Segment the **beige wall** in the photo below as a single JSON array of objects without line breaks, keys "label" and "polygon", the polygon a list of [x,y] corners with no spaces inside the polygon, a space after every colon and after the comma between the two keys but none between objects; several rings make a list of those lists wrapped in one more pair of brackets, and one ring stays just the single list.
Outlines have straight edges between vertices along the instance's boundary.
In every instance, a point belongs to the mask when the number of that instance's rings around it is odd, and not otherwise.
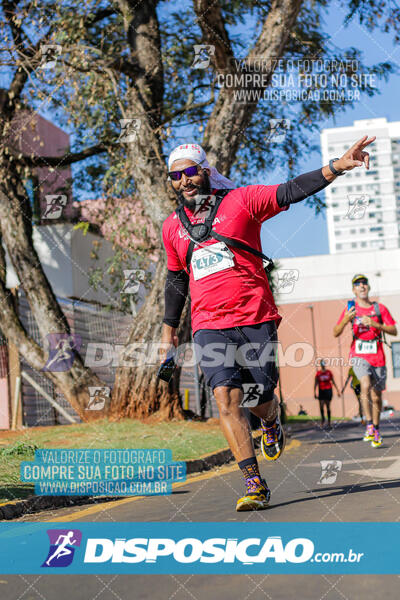
[{"label": "beige wall", "polygon": [[[301,403],[310,415],[319,415],[318,401],[313,398],[313,390],[315,371],[314,361],[318,356],[330,359],[332,365],[327,367],[332,371],[339,389],[346,379],[348,368],[348,353],[351,341],[351,332],[349,326],[339,338],[334,338],[332,330],[341,312],[346,305],[346,300],[342,299],[312,302],[314,315],[316,342],[316,350],[304,366],[299,366],[284,364],[293,362],[293,353],[290,348],[293,343],[310,344],[312,348],[308,348],[310,355],[313,351],[313,340],[311,318],[310,302],[302,302],[280,305],[279,311],[283,319],[278,331],[279,338],[282,348],[280,359],[280,369],[282,394],[291,414],[297,414]],[[385,345],[385,352],[388,371],[387,389],[383,396],[391,404],[400,410],[400,378],[393,378],[391,351]],[[371,300],[377,300],[387,306],[393,317],[398,322],[400,318],[400,294],[376,297],[371,296]],[[357,406],[355,398],[349,385],[344,396],[344,415],[351,417],[357,413]],[[334,393],[334,398],[332,402],[332,411],[334,416],[343,416],[342,400],[337,398]],[[296,363],[302,365],[301,356],[299,349],[294,357]],[[400,341],[400,335],[395,338],[390,336],[389,341]]]}]

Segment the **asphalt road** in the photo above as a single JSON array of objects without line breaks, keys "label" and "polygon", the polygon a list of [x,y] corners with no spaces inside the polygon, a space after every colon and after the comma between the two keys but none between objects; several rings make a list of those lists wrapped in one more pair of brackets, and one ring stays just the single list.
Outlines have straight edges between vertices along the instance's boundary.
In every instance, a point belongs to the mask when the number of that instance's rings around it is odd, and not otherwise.
[{"label": "asphalt road", "polygon": [[[237,513],[234,509],[237,498],[244,492],[241,476],[236,467],[232,465],[189,478],[187,482],[176,487],[171,496],[125,499],[100,505],[72,508],[32,515],[22,520],[61,521],[218,521],[233,522],[350,521],[397,521],[400,517],[400,419],[381,425],[384,443],[380,449],[373,449],[370,444],[361,441],[363,430],[362,426],[338,427],[329,432],[323,432],[317,429],[300,432],[289,440],[289,448],[276,463],[267,463],[260,458],[262,471],[272,491],[271,504],[267,510],[249,513]],[[153,576],[137,575],[79,576],[75,575],[19,576],[2,575],[0,579],[0,597],[10,600],[68,600],[157,599],[176,600],[231,599],[242,598],[248,600],[284,599],[309,600],[359,599],[371,594],[384,595],[386,600],[397,599],[400,581],[398,576],[308,575],[233,575],[221,576],[199,575],[173,575]],[[373,543],[384,543],[381,539]]]}]

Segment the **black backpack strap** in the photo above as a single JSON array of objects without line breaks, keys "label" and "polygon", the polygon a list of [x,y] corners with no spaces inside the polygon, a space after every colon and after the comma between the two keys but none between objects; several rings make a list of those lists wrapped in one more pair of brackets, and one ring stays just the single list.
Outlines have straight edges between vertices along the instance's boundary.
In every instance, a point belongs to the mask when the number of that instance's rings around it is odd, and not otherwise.
[{"label": "black backpack strap", "polygon": [[192,238],[194,227],[199,227],[202,225],[192,225],[184,209],[184,205],[180,205],[175,211],[182,225],[188,234],[190,241],[187,251],[186,258],[186,266],[189,273],[194,247],[197,243],[202,243],[211,237],[226,244],[248,252],[262,259],[264,264],[264,268],[268,274],[274,267],[273,260],[261,252],[242,242],[233,238],[226,237],[219,234],[212,230],[212,224],[223,199],[230,190],[228,189],[222,189],[217,191],[215,204],[212,208],[209,215],[202,226],[204,227],[204,236],[198,241]]},{"label": "black backpack strap", "polygon": [[204,226],[204,234],[207,234],[202,241],[206,241],[210,237],[209,232],[211,231],[211,227],[219,207],[223,199],[230,189],[221,189],[216,191],[216,201],[204,223],[205,224],[192,225],[186,213],[182,204],[175,211],[183,227],[188,234],[190,240],[187,251],[186,258],[186,265],[188,273],[190,273],[190,268],[193,251],[195,245],[200,242],[193,239],[192,234],[193,227],[197,227]]},{"label": "black backpack strap", "polygon": [[233,238],[226,237],[219,234],[214,231],[211,231],[210,236],[213,238],[226,243],[226,244],[236,248],[244,250],[262,259],[268,264],[264,267],[270,272],[274,266],[272,259],[271,259],[263,253],[240,241]]},{"label": "black backpack strap", "polygon": [[190,273],[190,269],[192,256],[195,244],[196,243],[192,240],[191,239],[187,250],[186,259],[186,264],[188,272],[189,273]]},{"label": "black backpack strap", "polygon": [[382,324],[383,324],[383,321],[379,306],[378,302],[374,301],[373,304],[375,312],[375,313],[378,317],[379,322]]},{"label": "black backpack strap", "polygon": [[[374,301],[373,303],[374,309],[380,323],[384,324],[378,302]],[[386,339],[385,332],[381,331],[379,333],[379,338],[381,341],[383,337],[383,342],[389,347],[391,348],[391,344],[388,343]]]}]

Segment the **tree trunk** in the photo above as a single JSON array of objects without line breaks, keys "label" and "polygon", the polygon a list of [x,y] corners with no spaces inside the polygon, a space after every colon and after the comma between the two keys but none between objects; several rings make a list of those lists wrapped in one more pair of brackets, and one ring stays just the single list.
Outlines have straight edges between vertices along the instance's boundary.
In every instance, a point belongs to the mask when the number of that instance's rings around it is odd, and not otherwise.
[{"label": "tree trunk", "polygon": [[[0,187],[0,220],[1,234],[18,277],[24,290],[43,342],[45,343],[48,333],[70,334],[70,329],[67,321],[58,304],[51,287],[44,273],[32,241],[32,230],[30,205],[18,174],[16,165],[3,155],[0,171],[1,182]],[[88,386],[96,387],[104,385],[95,374],[84,366],[79,353],[75,352],[72,367],[65,372],[43,371],[44,375],[50,379],[84,421],[94,420],[104,417],[108,412],[110,404],[106,402],[103,410],[87,410],[90,397]],[[5,260],[2,246],[0,252],[1,285],[0,290],[1,310],[3,317],[1,327],[5,335],[17,345],[22,356],[34,369],[41,371],[46,363],[46,355],[41,347],[29,338],[20,321],[10,297],[10,293],[5,286]]]},{"label": "tree trunk", "polygon": [[[158,264],[152,284],[152,288],[142,308],[137,316],[127,344],[120,358],[120,365],[116,374],[116,380],[112,398],[111,417],[116,418],[145,418],[156,413],[160,419],[183,418],[183,413],[181,399],[179,393],[179,368],[169,384],[158,380],[156,375],[159,364],[157,357],[157,347],[160,342],[164,308],[165,258],[162,258]],[[190,340],[189,309],[187,305],[182,320],[182,325],[179,332],[180,343],[184,343]]]},{"label": "tree trunk", "polygon": [[[137,139],[129,146],[130,167],[137,191],[142,200],[146,213],[160,234],[163,222],[176,206],[174,194],[167,180],[167,170],[164,159],[159,127],[162,109],[163,91],[163,71],[158,23],[156,11],[157,0],[151,0],[138,6],[134,0],[119,0],[131,53],[131,62],[136,66],[139,74],[127,93],[130,109],[126,116],[140,120],[140,126],[137,131]],[[156,375],[159,362],[154,355],[150,365],[149,359],[133,362],[129,355],[136,343],[147,344],[147,351],[141,355],[150,356],[149,344],[160,344],[164,311],[164,289],[166,273],[166,257],[160,242],[160,257],[152,283],[152,289],[134,323],[128,342],[121,359],[125,365],[118,368],[113,392],[111,413],[114,418],[129,417],[143,418],[156,413],[161,419],[184,418],[179,393],[179,369],[170,384],[158,381]],[[178,333],[181,343],[190,339],[188,310]]]}]

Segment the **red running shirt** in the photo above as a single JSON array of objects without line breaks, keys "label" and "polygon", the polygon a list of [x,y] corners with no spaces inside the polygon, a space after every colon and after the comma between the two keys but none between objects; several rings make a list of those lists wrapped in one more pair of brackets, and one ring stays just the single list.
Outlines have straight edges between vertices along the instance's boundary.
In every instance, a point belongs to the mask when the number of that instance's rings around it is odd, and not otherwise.
[{"label": "red running shirt", "polygon": [[333,376],[331,371],[329,370],[324,370],[326,371],[319,370],[321,371],[317,371],[315,378],[318,383],[319,390],[325,390],[332,389],[332,382]]},{"label": "red running shirt", "polygon": [[[190,269],[190,283],[192,327],[194,333],[200,329],[222,329],[236,326],[251,325],[273,320],[277,321],[277,326],[281,319],[274,301],[263,266],[261,259],[245,251],[228,246],[233,255],[234,266],[214,273],[197,280],[193,277],[193,268]],[[288,207],[280,208],[275,197],[278,186],[252,185],[232,190],[222,200],[213,223],[213,229],[219,234],[239,240],[261,251],[260,231],[262,223]],[[168,269],[174,271],[186,269],[186,256],[189,244],[189,239],[176,214],[172,213],[163,223],[163,240],[167,255]],[[195,217],[189,210],[184,208],[192,224],[204,221],[204,217]],[[216,243],[215,239],[210,239],[200,245],[202,249]],[[195,257],[196,247],[192,253]]]},{"label": "red running shirt", "polygon": [[[374,327],[365,326],[361,322],[362,316],[369,316],[375,321],[379,322],[379,317],[375,314],[375,310],[373,305],[367,308],[360,307],[356,302],[356,314],[352,324],[353,331],[355,338],[352,342],[349,355],[349,359],[353,357],[357,357],[364,358],[371,366],[380,367],[386,364],[382,341],[379,340],[379,330]],[[358,353],[356,350],[356,338],[365,341],[377,340],[377,352],[372,354],[364,353]],[[387,325],[395,325],[395,321],[386,307],[382,304],[378,303],[383,323]],[[344,308],[337,322],[339,324],[348,310]]]}]

